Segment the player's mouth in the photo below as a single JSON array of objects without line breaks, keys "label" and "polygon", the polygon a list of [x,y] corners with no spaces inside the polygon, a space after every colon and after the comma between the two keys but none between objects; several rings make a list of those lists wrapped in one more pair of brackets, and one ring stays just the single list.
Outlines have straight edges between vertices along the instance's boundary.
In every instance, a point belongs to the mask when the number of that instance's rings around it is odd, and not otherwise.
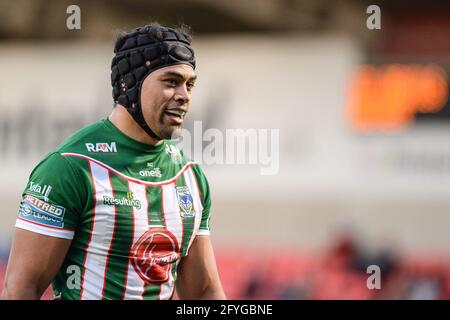
[{"label": "player's mouth", "polygon": [[171,109],[167,109],[164,111],[164,115],[168,118],[172,125],[181,125],[183,121],[186,114],[186,112],[184,109],[178,108],[175,108]]}]

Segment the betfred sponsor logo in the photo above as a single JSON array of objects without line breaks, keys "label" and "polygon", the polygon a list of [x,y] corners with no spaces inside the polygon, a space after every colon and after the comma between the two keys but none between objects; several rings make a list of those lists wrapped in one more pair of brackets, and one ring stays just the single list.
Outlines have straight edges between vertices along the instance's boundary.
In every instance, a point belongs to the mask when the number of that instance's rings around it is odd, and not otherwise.
[{"label": "betfred sponsor logo", "polygon": [[23,197],[19,211],[19,217],[26,220],[48,226],[53,227],[62,228],[64,227],[63,218],[65,212],[65,208],[42,200],[32,195],[27,194]]},{"label": "betfred sponsor logo", "polygon": [[143,177],[154,177],[161,178],[162,176],[160,169],[161,168],[153,168],[155,169],[147,170],[143,170],[139,171],[139,175]]},{"label": "betfred sponsor logo", "polygon": [[65,210],[63,207],[54,205],[30,195],[25,195],[25,201],[37,208],[49,214],[59,218],[60,217],[64,214]]},{"label": "betfred sponsor logo", "polygon": [[100,153],[116,153],[117,151],[116,142],[107,143],[105,142],[103,143],[86,143],[85,145],[87,149],[89,152]]},{"label": "betfred sponsor logo", "polygon": [[169,280],[172,269],[172,263],[180,259],[179,246],[176,237],[170,231],[165,228],[151,228],[140,237],[131,250],[130,255],[132,264],[135,270],[142,279],[148,284],[159,285]]}]

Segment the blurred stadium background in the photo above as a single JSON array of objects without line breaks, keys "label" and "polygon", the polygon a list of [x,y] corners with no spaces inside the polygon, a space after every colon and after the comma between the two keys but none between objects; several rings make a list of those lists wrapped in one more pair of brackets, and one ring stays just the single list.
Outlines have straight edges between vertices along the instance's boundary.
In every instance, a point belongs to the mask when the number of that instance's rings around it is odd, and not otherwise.
[{"label": "blurred stadium background", "polygon": [[[21,192],[31,170],[44,155],[75,130],[108,114],[112,105],[109,71],[115,30],[132,28],[155,20],[170,25],[185,23],[193,27],[199,75],[187,127],[192,129],[194,120],[202,120],[204,128],[280,129],[279,174],[262,176],[258,165],[203,165],[213,191],[212,236],[223,284],[230,299],[450,299],[450,110],[448,74],[450,70],[450,3],[446,1],[259,0],[179,0],[86,1],[2,0],[0,4],[0,200],[3,209],[0,224],[0,287],[7,259]],[[368,290],[366,268],[373,263],[381,267],[381,290]],[[366,9],[371,3],[381,7],[381,30],[368,30]],[[76,3],[81,9],[81,30],[68,30],[66,7]]]}]

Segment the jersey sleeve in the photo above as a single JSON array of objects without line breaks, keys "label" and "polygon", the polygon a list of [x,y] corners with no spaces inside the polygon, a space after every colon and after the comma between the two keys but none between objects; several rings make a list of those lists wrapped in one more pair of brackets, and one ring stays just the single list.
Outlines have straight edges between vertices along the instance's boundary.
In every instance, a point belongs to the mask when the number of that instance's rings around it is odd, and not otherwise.
[{"label": "jersey sleeve", "polygon": [[83,184],[81,180],[81,176],[76,172],[74,167],[62,156],[58,153],[52,153],[37,165],[30,175],[29,180],[22,194],[22,198],[16,223],[16,227],[49,236],[67,239],[72,239],[86,201],[85,197],[86,193],[83,189]]},{"label": "jersey sleeve", "polygon": [[197,164],[193,168],[197,182],[201,198],[203,208],[202,213],[199,230],[196,235],[210,235],[210,224],[211,214],[210,212],[211,208],[211,196],[208,181],[206,177],[201,169]]}]

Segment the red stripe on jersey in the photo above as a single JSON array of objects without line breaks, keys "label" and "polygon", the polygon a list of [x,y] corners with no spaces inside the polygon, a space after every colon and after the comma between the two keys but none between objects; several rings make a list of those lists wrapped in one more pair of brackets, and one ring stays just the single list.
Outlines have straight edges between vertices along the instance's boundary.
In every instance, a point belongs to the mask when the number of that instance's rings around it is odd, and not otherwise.
[{"label": "red stripe on jersey", "polygon": [[[107,254],[105,265],[104,277],[102,295],[102,301],[103,299],[105,294],[106,286],[106,282],[110,256],[115,238],[116,231],[117,225],[117,207],[118,206],[114,205],[114,225],[113,232],[109,248]],[[108,176],[111,187],[111,191],[113,199],[115,197],[114,193],[114,189],[111,178],[110,172],[108,170]]]},{"label": "red stripe on jersey", "polygon": [[[161,188],[161,213],[163,217],[164,223],[164,225],[167,229],[167,224],[166,222],[164,210],[164,199],[163,195],[164,193],[162,185]],[[158,300],[162,300],[161,299],[162,285],[164,284],[161,284],[159,288],[158,299]]]},{"label": "red stripe on jersey", "polygon": [[[134,215],[135,209],[136,208],[132,207],[132,213],[131,217],[132,221],[132,240],[128,251],[126,267],[125,279],[123,287],[124,288],[123,291],[122,295],[121,300],[124,300],[127,286],[128,274],[128,270],[130,266],[130,260],[129,253],[131,250],[133,246],[135,239],[134,235],[135,227],[135,222]],[[128,191],[131,191],[130,185],[130,181],[127,181]]]},{"label": "red stripe on jersey", "polygon": [[[147,226],[151,225],[150,224],[149,214],[150,210],[150,201],[148,199],[148,192],[146,187],[145,190],[145,201],[147,201],[147,215],[146,213],[147,221]],[[145,281],[143,285],[142,296],[142,300],[144,300],[146,291],[146,286]]]},{"label": "red stripe on jersey", "polygon": [[94,181],[94,176],[92,170],[92,166],[91,162],[89,162],[90,174],[94,189],[94,194],[93,199],[94,197],[94,203],[92,211],[93,213],[91,223],[91,230],[89,239],[87,244],[85,248],[84,247],[85,255],[85,256],[83,260],[83,271],[81,281],[80,300],[81,300],[84,290],[84,281],[86,269],[86,262],[88,254],[87,248],[88,249],[90,245],[92,240],[94,224],[96,212],[96,201],[97,203],[96,195],[97,193]]},{"label": "red stripe on jersey", "polygon": [[[163,187],[161,187],[161,211],[164,221],[165,226],[168,230],[168,228],[165,215],[164,202],[164,194]],[[182,232],[181,235],[181,243],[177,245],[179,247],[178,251],[181,257],[183,239],[184,241],[184,224],[182,220],[181,221]],[[158,300],[161,300],[161,294],[163,286],[166,283],[161,283],[158,295]],[[172,267],[170,271],[169,278],[174,275],[172,275]],[[173,183],[173,186],[175,189],[176,185],[176,179]],[[175,263],[175,267],[176,269],[176,265]]]},{"label": "red stripe on jersey", "polygon": [[[182,254],[182,250],[184,241],[184,222],[182,218],[179,213],[179,217],[181,221],[181,226],[182,230],[181,235],[181,240],[179,246],[180,258]],[[177,201],[178,203],[178,200]],[[178,205],[179,207],[179,204]]]},{"label": "red stripe on jersey", "polygon": [[164,225],[167,229],[167,224],[165,216],[164,205],[164,199],[163,195],[164,191],[163,192],[163,187],[161,187],[161,213],[163,217],[164,223]]}]

